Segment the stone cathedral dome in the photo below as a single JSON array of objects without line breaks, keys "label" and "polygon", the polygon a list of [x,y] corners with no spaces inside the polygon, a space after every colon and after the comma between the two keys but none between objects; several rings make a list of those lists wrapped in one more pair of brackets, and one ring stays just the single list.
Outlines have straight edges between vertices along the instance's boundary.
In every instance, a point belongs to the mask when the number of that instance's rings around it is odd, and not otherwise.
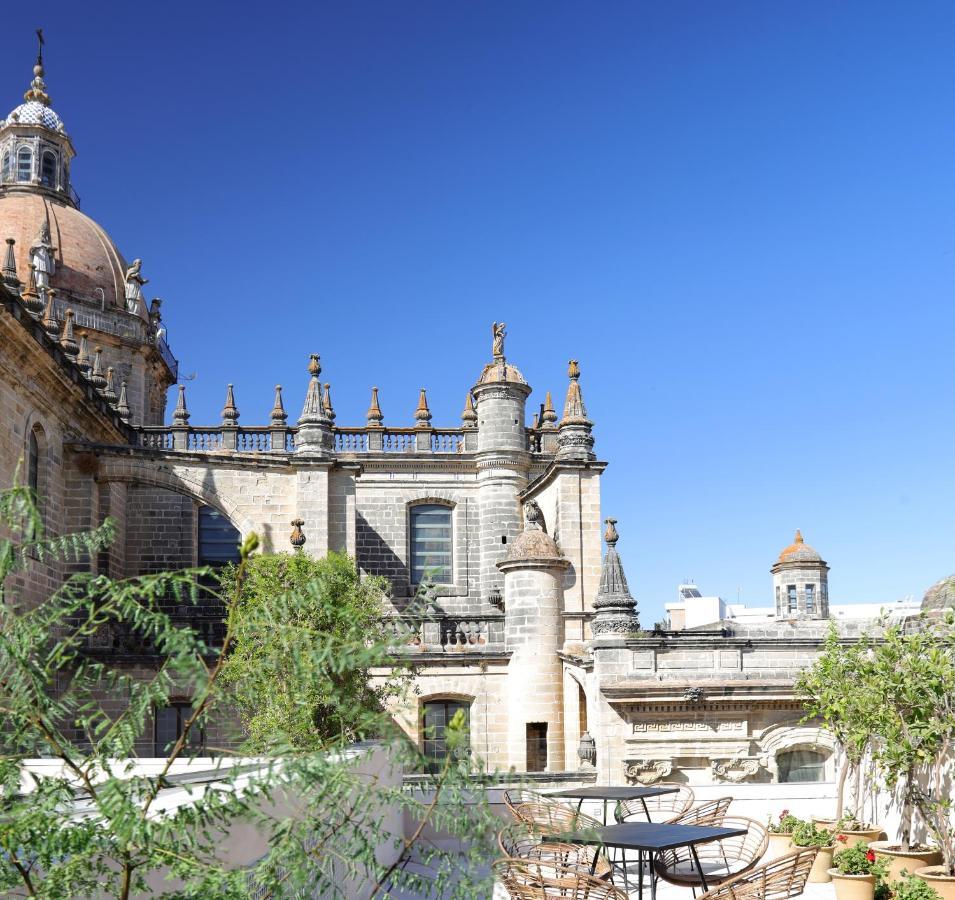
[{"label": "stone cathedral dome", "polygon": [[[102,310],[125,309],[127,262],[103,228],[80,210],[79,198],[72,187],[72,166],[75,150],[61,118],[53,108],[43,77],[45,73],[41,51],[37,58],[32,80],[21,102],[0,123],[0,250],[4,241],[14,240],[13,257],[19,282],[26,283],[36,247],[45,247],[51,260],[52,283],[60,300],[73,304],[83,304]],[[147,309],[142,304],[135,312],[142,319],[147,320]]]},{"label": "stone cathedral dome", "polygon": [[100,225],[71,204],[43,193],[13,190],[0,194],[0,239],[12,238],[17,242],[14,246],[18,274],[25,281],[31,259],[30,252],[47,223],[56,266],[55,286],[61,298],[107,308],[122,307],[124,302],[126,262],[110,237]]}]

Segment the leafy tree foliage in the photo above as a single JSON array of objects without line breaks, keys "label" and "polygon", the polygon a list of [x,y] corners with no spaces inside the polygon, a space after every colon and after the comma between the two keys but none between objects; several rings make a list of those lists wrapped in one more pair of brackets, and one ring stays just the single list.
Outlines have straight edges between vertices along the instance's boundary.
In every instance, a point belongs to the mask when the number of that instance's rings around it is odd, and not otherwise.
[{"label": "leafy tree foliage", "polygon": [[[299,552],[291,554],[260,555],[250,559],[242,570],[234,566],[223,572],[223,592],[237,596],[234,640],[222,675],[231,686],[248,738],[248,749],[257,752],[271,748],[279,735],[300,750],[315,750],[337,742],[379,735],[384,720],[381,714],[385,699],[401,694],[407,682],[386,651],[394,636],[383,617],[384,578],[360,578],[354,563],[347,555],[332,552],[320,560]],[[303,662],[318,643],[328,649],[319,667],[303,671]],[[392,673],[372,685],[372,667],[384,667]],[[365,648],[356,657],[355,648]]]},{"label": "leafy tree foliage", "polygon": [[863,779],[863,764],[869,748],[874,726],[871,691],[867,685],[872,673],[868,642],[842,642],[834,625],[828,631],[823,650],[811,666],[802,672],[796,682],[796,692],[804,701],[807,711],[806,720],[819,718],[833,735],[843,752],[845,761],[838,782],[836,818],[843,815],[846,776],[855,772],[856,782],[854,814],[858,815],[864,794]]},{"label": "leafy tree foliage", "polygon": [[[361,694],[350,675],[386,664],[394,648],[374,629],[323,628],[338,615],[316,596],[345,584],[355,613],[368,598],[357,592],[344,560],[334,560],[313,579],[304,578],[259,603],[271,563],[255,563],[256,535],[247,536],[226,593],[218,589],[213,571],[200,569],[115,580],[82,572],[70,577],[41,604],[26,610],[15,605],[18,573],[38,560],[87,560],[111,542],[115,528],[109,522],[89,534],[46,538],[29,489],[16,486],[0,494],[0,715],[0,895],[47,898],[159,896],[169,898],[342,897],[350,878],[363,884],[369,900],[402,891],[405,896],[473,898],[491,895],[483,868],[498,821],[463,765],[450,753],[424,798],[361,772],[364,749],[345,746],[352,734],[388,733],[386,717],[370,702],[361,717],[346,717],[343,708]],[[257,758],[218,759],[213,777],[194,784],[176,782],[178,762],[187,750],[190,734],[231,705],[248,699],[227,676],[229,646],[246,647],[256,633],[258,666],[290,681],[289,696],[316,699],[304,686],[322,683],[324,749],[302,749],[302,722],[281,706],[272,717],[267,752]],[[154,713],[187,685],[192,692],[192,708],[179,737],[155,772],[134,769],[136,752],[150,737]],[[161,663],[146,678],[89,651],[96,638],[115,627],[131,628],[157,651]],[[178,605],[222,603],[227,637],[221,646],[208,646],[193,629],[176,627],[163,609],[170,596]],[[234,869],[225,860],[230,828],[238,822],[252,826],[267,839],[268,853],[249,869]],[[418,752],[406,742],[391,740],[386,747],[396,766],[416,765]],[[415,853],[425,868],[381,863],[380,847]],[[431,828],[462,838],[463,853],[422,839]],[[408,838],[389,829],[395,811],[420,824]],[[447,729],[449,746],[466,739],[460,719]],[[255,591],[245,588],[250,570],[263,580]],[[121,714],[108,701],[118,696],[125,702]],[[26,761],[46,756],[42,771]]]}]

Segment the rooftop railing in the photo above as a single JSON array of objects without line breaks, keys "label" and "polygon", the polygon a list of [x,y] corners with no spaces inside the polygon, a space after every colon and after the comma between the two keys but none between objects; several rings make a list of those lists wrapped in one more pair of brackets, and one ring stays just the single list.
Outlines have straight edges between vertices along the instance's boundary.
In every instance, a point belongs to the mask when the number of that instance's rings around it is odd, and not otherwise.
[{"label": "rooftop railing", "polygon": [[[232,426],[224,425],[198,426],[174,425],[136,427],[138,446],[154,450],[208,453],[225,452],[260,454],[290,453],[295,451],[297,427],[291,426]],[[335,454],[350,456],[385,454],[402,455],[425,454],[456,455],[477,452],[477,429],[441,428],[335,427],[331,429]],[[527,450],[540,453],[540,434],[533,429],[527,429]]]}]

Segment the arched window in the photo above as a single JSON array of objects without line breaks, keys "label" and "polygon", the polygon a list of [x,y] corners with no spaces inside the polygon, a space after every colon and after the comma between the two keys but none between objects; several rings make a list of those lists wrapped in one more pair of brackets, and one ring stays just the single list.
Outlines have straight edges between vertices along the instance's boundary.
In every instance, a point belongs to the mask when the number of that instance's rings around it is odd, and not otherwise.
[{"label": "arched window", "polygon": [[32,171],[33,157],[32,152],[29,148],[23,147],[18,151],[17,158],[17,182],[29,182],[32,178]]},{"label": "arched window", "polygon": [[2,160],[2,174],[0,177],[4,182],[9,180],[11,175],[11,155],[9,149],[3,153]]},{"label": "arched window", "polygon": [[777,758],[778,778],[779,782],[791,783],[802,782],[820,782],[825,781],[825,769],[827,757],[824,753],[807,749],[796,749],[778,754]]},{"label": "arched window", "polygon": [[[470,701],[458,699],[443,699],[430,701],[423,703],[423,751],[429,771],[438,771],[448,755],[449,749],[447,743],[447,725],[459,710],[463,712],[465,727],[469,729],[470,717]],[[469,738],[465,746],[459,747],[455,754],[460,758],[466,758],[470,753]]]},{"label": "arched window", "polygon": [[40,489],[40,477],[39,473],[40,465],[40,451],[39,442],[36,429],[30,431],[28,442],[28,464],[27,471],[28,477],[27,482],[28,486],[33,493],[34,501],[39,503]]},{"label": "arched window", "polygon": [[412,507],[410,511],[411,563],[411,583],[417,585],[428,579],[437,584],[452,584],[452,536],[451,507],[437,504],[421,504]]},{"label": "arched window", "polygon": [[42,156],[41,165],[41,183],[45,186],[53,188],[56,187],[56,180],[57,162],[56,155],[51,151],[45,151]]},{"label": "arched window", "polygon": [[218,567],[231,563],[238,563],[240,558],[239,550],[240,534],[227,518],[216,509],[210,506],[199,506],[198,533],[198,565]]}]

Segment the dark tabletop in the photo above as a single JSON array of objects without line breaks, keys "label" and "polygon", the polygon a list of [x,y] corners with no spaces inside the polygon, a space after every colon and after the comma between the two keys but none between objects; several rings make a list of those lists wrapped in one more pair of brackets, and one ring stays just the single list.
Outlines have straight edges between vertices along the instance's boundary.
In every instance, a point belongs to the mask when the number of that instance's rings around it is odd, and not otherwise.
[{"label": "dark tabletop", "polygon": [[744,835],[748,832],[746,828],[728,828],[712,826],[698,826],[675,824],[660,824],[635,822],[596,827],[585,832],[576,832],[560,835],[562,841],[590,844],[602,844],[607,846],[648,851],[659,851],[697,844],[719,839]]},{"label": "dark tabletop", "polygon": [[679,788],[675,787],[654,787],[632,786],[617,787],[609,786],[593,786],[565,790],[552,793],[548,791],[548,796],[577,799],[591,799],[620,801],[653,797],[678,792]]}]

